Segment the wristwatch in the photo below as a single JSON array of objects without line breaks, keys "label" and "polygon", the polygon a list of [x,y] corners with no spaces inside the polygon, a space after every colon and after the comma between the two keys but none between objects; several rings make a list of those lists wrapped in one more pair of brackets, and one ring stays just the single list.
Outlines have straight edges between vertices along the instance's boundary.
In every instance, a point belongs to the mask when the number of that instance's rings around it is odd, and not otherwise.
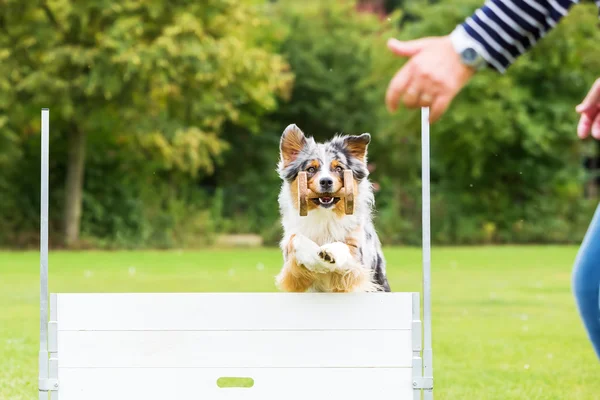
[{"label": "wristwatch", "polygon": [[483,55],[482,55],[484,51],[479,43],[466,33],[463,27],[459,24],[450,35],[450,39],[454,48],[463,64],[476,70],[480,70],[487,67],[487,62]]}]

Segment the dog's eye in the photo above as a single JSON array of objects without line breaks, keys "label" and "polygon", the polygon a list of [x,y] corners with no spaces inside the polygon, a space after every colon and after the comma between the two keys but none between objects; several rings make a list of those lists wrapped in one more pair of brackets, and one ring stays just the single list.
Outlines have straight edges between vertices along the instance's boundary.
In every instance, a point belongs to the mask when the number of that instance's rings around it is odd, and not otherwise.
[{"label": "dog's eye", "polygon": [[342,173],[343,169],[341,166],[336,166],[335,171],[339,173]]},{"label": "dog's eye", "polygon": [[316,168],[314,167],[309,167],[307,170],[308,173],[312,173],[311,174],[316,172]]}]

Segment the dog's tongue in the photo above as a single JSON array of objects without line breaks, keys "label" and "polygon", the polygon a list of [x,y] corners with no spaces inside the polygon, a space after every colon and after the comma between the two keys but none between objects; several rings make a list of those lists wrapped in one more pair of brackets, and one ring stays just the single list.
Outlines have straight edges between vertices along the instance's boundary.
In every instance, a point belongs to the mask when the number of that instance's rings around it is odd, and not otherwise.
[{"label": "dog's tongue", "polygon": [[331,201],[334,199],[331,197],[321,197],[320,200],[321,202],[326,204],[331,203]]}]

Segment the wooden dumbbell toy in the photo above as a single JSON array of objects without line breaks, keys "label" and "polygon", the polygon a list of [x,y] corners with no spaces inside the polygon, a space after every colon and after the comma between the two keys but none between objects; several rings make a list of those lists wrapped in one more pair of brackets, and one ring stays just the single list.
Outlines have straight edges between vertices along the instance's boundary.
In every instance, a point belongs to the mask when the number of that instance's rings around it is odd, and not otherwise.
[{"label": "wooden dumbbell toy", "polygon": [[[343,186],[338,192],[331,194],[331,197],[338,198],[344,201],[345,215],[351,215],[354,211],[354,182],[352,170],[343,170]],[[303,171],[298,173],[298,200],[299,216],[307,216],[308,212],[308,203],[310,199],[318,198],[323,196],[312,191],[308,186],[307,173]]]}]

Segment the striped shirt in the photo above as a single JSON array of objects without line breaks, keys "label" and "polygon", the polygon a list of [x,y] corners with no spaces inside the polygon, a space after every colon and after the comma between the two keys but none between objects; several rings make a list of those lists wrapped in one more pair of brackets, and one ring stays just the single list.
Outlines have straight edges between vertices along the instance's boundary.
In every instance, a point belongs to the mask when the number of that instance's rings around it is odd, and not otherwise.
[{"label": "striped shirt", "polygon": [[[474,14],[457,27],[478,44],[477,48],[486,60],[489,66],[502,73],[521,55],[534,46],[536,42],[547,34],[569,11],[579,0],[487,0],[484,6],[476,10]],[[595,0],[599,8],[600,8],[600,0]]]}]

